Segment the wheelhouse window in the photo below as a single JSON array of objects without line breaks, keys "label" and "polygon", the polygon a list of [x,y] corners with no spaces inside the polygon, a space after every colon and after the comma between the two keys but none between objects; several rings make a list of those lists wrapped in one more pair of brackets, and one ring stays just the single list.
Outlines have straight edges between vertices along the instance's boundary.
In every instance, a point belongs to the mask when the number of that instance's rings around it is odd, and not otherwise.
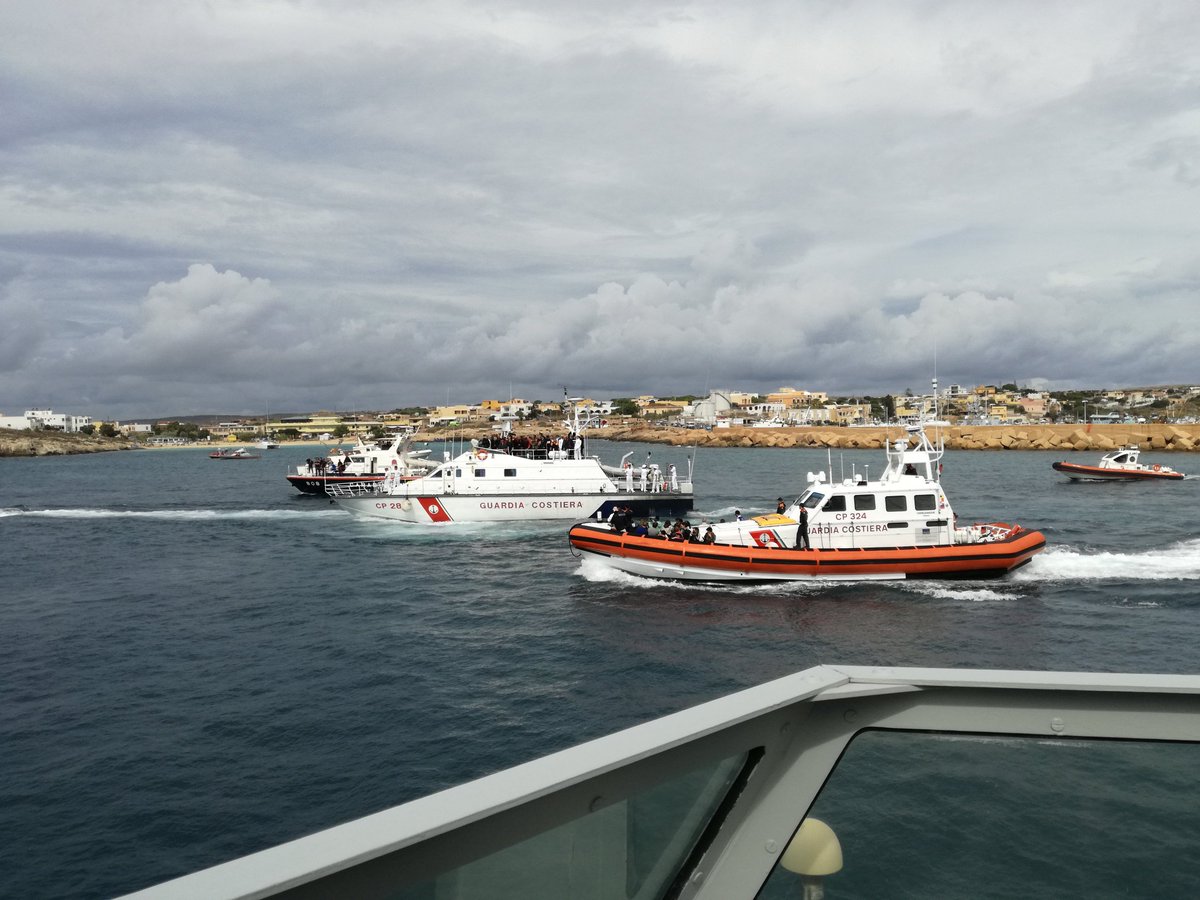
[{"label": "wheelhouse window", "polygon": [[486,473],[486,469],[480,468],[476,468],[473,473],[476,478],[481,478],[485,477]]},{"label": "wheelhouse window", "polygon": [[829,498],[823,507],[823,511],[828,512],[844,512],[846,509],[846,499],[844,495],[836,495]]},{"label": "wheelhouse window", "polygon": [[870,511],[876,509],[876,499],[874,494],[859,494],[854,496],[854,509],[857,511]]},{"label": "wheelhouse window", "polygon": [[937,506],[936,496],[932,494],[919,494],[914,497],[914,508],[918,511],[931,511],[936,510]]},{"label": "wheelhouse window", "polygon": [[889,512],[903,512],[907,511],[907,497],[904,495],[887,495],[885,498],[885,510]]},{"label": "wheelhouse window", "polygon": [[505,468],[504,471],[504,477],[517,477],[517,470],[514,468]]},{"label": "wheelhouse window", "polygon": [[817,492],[810,492],[801,498],[800,503],[805,507],[809,509],[814,509],[819,506],[824,495]]}]

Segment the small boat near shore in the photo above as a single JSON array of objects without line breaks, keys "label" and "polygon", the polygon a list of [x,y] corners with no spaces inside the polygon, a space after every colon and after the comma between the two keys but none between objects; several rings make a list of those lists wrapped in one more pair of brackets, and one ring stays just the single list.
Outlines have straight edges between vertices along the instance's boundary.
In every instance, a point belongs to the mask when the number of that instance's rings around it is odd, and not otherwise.
[{"label": "small boat near shore", "polygon": [[1169,466],[1158,464],[1146,464],[1139,461],[1140,449],[1136,446],[1124,446],[1106,453],[1097,465],[1090,465],[1061,461],[1053,462],[1052,467],[1072,480],[1089,481],[1109,481],[1114,480],[1137,481],[1157,480],[1178,481],[1184,479],[1185,475]]},{"label": "small boat near shore", "polygon": [[605,465],[596,456],[588,456],[583,431],[591,425],[591,415],[580,410],[577,399],[564,399],[568,412],[564,437],[537,444],[513,434],[510,420],[503,421],[496,437],[472,440],[469,449],[440,463],[417,461],[428,469],[412,478],[397,466],[382,482],[360,485],[328,484],[327,493],[339,506],[354,515],[387,519],[412,524],[541,520],[577,520],[597,516],[608,517],[617,507],[634,515],[672,517],[687,513],[693,508],[692,459],[688,458],[686,475],[671,464],[665,469],[647,460],[635,469],[627,452],[618,466]]},{"label": "small boat near shore", "polygon": [[237,448],[228,448],[210,452],[209,457],[213,459],[232,460],[248,460],[259,459],[260,455],[252,453],[245,448],[239,447]]},{"label": "small boat near shore", "polygon": [[605,522],[580,522],[570,529],[568,539],[573,551],[615,569],[648,578],[711,582],[757,582],[819,580],[871,580],[925,578],[995,578],[1026,564],[1046,546],[1043,534],[1014,524],[991,522],[960,526],[939,481],[944,445],[931,443],[922,425],[908,426],[909,436],[887,444],[887,467],[877,481],[857,472],[837,483],[826,473],[808,473],[808,488],[784,512],[710,525],[706,541],[643,536]]}]

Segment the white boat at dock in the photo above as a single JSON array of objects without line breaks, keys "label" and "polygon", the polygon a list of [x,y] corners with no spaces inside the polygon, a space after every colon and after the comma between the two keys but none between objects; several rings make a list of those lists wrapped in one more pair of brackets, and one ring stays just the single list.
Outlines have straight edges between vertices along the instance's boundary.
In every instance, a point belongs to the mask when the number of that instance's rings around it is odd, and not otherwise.
[{"label": "white boat at dock", "polygon": [[566,436],[549,445],[533,446],[512,431],[511,420],[504,420],[493,438],[472,441],[469,449],[440,463],[420,462],[427,471],[414,475],[404,472],[399,463],[379,483],[354,485],[328,484],[327,493],[340,507],[355,515],[388,519],[411,524],[438,524],[527,520],[577,520],[596,516],[607,517],[619,507],[636,516],[676,517],[693,508],[692,457],[688,457],[685,472],[647,460],[635,467],[628,452],[615,467],[588,455],[584,431],[595,424],[593,415],[580,409],[577,398],[564,400],[568,419],[562,424]]}]

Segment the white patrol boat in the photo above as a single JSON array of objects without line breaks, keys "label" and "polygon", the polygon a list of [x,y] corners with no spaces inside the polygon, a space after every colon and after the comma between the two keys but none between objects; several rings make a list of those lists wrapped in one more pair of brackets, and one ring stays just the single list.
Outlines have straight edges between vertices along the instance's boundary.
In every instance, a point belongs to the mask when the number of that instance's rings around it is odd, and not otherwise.
[{"label": "white patrol boat", "polygon": [[1000,576],[1026,563],[1046,545],[1042,533],[999,522],[959,526],[939,479],[945,443],[931,444],[922,424],[907,426],[909,436],[886,444],[887,467],[876,481],[857,471],[837,484],[824,473],[808,473],[808,489],[782,513],[710,525],[711,535],[700,529],[701,541],[630,535],[598,521],[572,526],[568,538],[573,550],[621,571],[650,578],[692,581],[776,581],[822,579],[862,580],[931,577],[979,578]]},{"label": "white patrol boat", "polygon": [[484,441],[472,440],[470,449],[440,464],[420,461],[433,469],[412,479],[388,476],[377,484],[327,485],[327,494],[342,508],[355,515],[384,518],[412,524],[438,524],[550,519],[577,520],[596,516],[607,517],[619,507],[638,517],[677,517],[693,509],[692,459],[689,455],[685,474],[672,464],[665,469],[648,461],[635,468],[627,452],[618,467],[603,464],[596,456],[587,456],[583,431],[594,424],[592,413],[580,410],[578,397],[564,400],[570,416],[564,424],[571,437],[550,446],[521,446],[525,442],[512,431],[512,419],[503,419],[497,437]]},{"label": "white patrol boat", "polygon": [[1166,465],[1156,464],[1146,464],[1139,461],[1140,449],[1135,445],[1121,447],[1105,454],[1097,465],[1089,465],[1062,461],[1054,462],[1051,467],[1074,480],[1098,481],[1121,480],[1139,480],[1143,481],[1160,480],[1176,481],[1185,479],[1185,475]]}]

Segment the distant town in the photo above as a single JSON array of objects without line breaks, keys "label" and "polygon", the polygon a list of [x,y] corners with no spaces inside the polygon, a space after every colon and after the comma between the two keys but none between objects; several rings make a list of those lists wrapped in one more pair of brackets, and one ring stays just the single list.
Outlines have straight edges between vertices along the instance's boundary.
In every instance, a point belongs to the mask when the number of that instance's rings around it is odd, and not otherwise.
[{"label": "distant town", "polygon": [[[1032,391],[1012,384],[965,387],[953,383],[935,394],[891,394],[883,396],[831,397],[825,392],[784,387],[767,394],[738,391],[712,391],[706,396],[657,397],[649,395],[601,400],[585,398],[575,400],[598,425],[636,420],[664,426],[689,428],[830,426],[853,427],[938,419],[954,424],[983,425],[1168,422],[1194,425],[1200,418],[1200,386],[1071,391]],[[48,409],[29,409],[21,415],[0,415],[0,430],[44,430],[133,437],[148,443],[208,440],[329,439],[476,426],[507,419],[559,428],[564,400],[508,400],[351,413],[326,411],[222,420],[220,416],[196,416],[141,422],[107,421],[83,414],[58,413]]]}]

